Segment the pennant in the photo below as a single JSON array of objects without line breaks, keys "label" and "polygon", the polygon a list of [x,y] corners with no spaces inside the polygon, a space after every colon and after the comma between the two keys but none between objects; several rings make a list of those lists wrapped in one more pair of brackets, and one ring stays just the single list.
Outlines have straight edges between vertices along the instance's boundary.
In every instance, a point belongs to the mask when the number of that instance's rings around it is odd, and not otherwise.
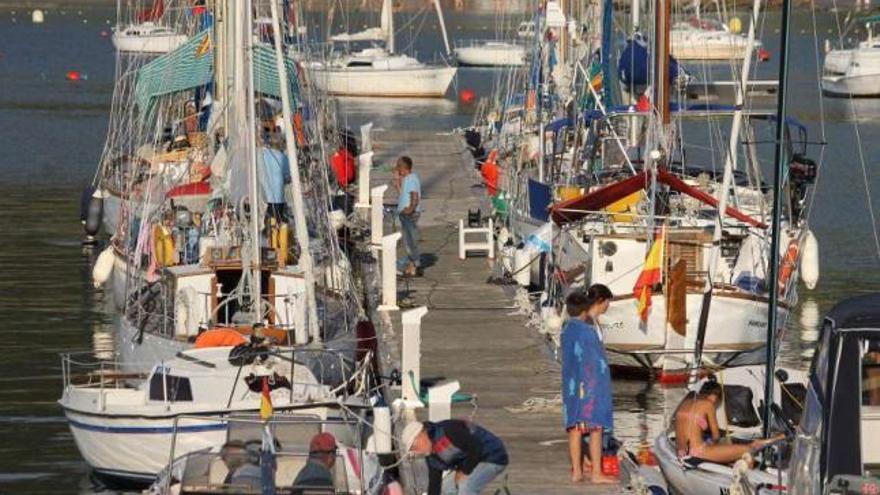
[{"label": "pennant", "polygon": [[198,59],[210,52],[212,44],[211,43],[211,39],[210,34],[207,34],[202,40],[197,47],[195,54]]},{"label": "pennant", "polygon": [[273,412],[273,408],[270,394],[269,390],[268,377],[262,377],[262,389],[260,411],[260,416],[263,421],[268,420],[272,416]]},{"label": "pennant", "polygon": [[664,254],[665,234],[665,225],[661,229],[649,251],[641,272],[633,288],[633,293],[636,300],[641,322],[646,323],[650,311],[653,286],[662,281],[662,262]]}]

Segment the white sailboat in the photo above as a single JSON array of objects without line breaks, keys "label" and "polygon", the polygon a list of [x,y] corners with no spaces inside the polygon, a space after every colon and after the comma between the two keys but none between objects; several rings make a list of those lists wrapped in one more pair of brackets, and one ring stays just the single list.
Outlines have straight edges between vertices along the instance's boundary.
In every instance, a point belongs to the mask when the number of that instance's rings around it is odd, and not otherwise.
[{"label": "white sailboat", "polygon": [[[746,36],[732,32],[727,26],[720,22],[698,17],[694,17],[687,21],[676,23],[671,30],[671,54],[680,60],[697,60],[718,61],[741,60],[746,56],[749,42]],[[754,40],[754,47],[758,49],[761,45],[760,40]]]},{"label": "white sailboat", "polygon": [[526,54],[525,47],[518,44],[501,41],[475,41],[468,44],[456,47],[454,53],[456,59],[460,65],[477,66],[521,66],[525,64]]},{"label": "white sailboat", "polygon": [[[428,65],[412,57],[395,53],[394,26],[391,0],[383,0],[380,28],[372,28],[359,33],[336,35],[330,39],[337,42],[366,41],[383,41],[385,46],[375,46],[332,58],[327,61],[314,61],[308,64],[311,82],[320,90],[332,95],[386,97],[444,97],[457,71],[456,67]],[[447,50],[449,46],[440,4],[435,0],[435,4]]]},{"label": "white sailboat", "polygon": [[859,19],[859,22],[864,24],[867,35],[866,39],[859,42],[855,47],[836,49],[828,51],[825,56],[821,86],[824,93],[835,96],[880,96],[880,38],[875,36],[875,32],[880,22],[880,16],[875,15]]},{"label": "white sailboat", "polygon": [[170,52],[185,42],[187,37],[174,31],[171,27],[159,25],[152,22],[144,22],[136,24],[114,29],[112,41],[117,50],[124,52],[131,52],[157,54]]}]

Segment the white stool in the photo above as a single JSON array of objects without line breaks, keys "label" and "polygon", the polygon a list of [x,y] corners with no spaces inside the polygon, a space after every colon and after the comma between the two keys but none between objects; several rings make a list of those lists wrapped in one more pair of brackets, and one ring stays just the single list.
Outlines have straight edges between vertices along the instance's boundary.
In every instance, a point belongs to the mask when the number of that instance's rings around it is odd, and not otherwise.
[{"label": "white stool", "polygon": [[[490,218],[487,227],[465,228],[464,221],[460,219],[459,224],[459,258],[462,260],[466,259],[468,251],[487,251],[488,259],[495,259],[494,227],[492,219]],[[481,236],[480,240],[475,242],[467,242],[467,235]]]}]

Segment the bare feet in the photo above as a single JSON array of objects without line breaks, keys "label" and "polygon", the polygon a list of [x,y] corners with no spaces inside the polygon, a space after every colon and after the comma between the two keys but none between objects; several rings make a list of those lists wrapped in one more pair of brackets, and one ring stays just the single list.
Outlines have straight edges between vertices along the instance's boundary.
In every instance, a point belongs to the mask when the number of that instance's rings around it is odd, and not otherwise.
[{"label": "bare feet", "polygon": [[571,479],[572,483],[578,483],[583,481],[584,477],[582,472],[577,472],[573,470],[571,475]]},{"label": "bare feet", "polygon": [[582,471],[585,473],[591,473],[592,471],[592,462],[588,459],[586,457],[583,461],[582,466]]},{"label": "bare feet", "polygon": [[612,477],[601,474],[595,474],[595,472],[592,476],[591,481],[594,484],[616,484],[619,482],[617,478]]}]

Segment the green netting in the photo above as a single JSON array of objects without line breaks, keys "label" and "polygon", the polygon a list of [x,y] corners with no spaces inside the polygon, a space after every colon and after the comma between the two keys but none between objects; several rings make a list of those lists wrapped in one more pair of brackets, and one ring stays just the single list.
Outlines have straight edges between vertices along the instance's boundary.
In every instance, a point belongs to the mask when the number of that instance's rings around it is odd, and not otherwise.
[{"label": "green netting", "polygon": [[[158,97],[203,86],[211,81],[213,74],[213,53],[209,38],[209,30],[204,30],[173,51],[160,57],[141,68],[138,72],[135,91],[136,98],[145,120],[151,115]],[[276,65],[274,49],[266,44],[256,44],[254,48],[254,82],[256,92],[280,98],[280,84]],[[296,66],[288,56],[284,58],[289,81],[291,98],[295,101],[298,95]]]},{"label": "green netting", "polygon": [[209,30],[205,30],[193,37],[173,51],[158,58],[147,64],[138,71],[135,90],[135,96],[142,113],[142,117],[146,119],[152,112],[157,97],[205,85],[211,80],[213,73],[213,53],[209,38]]},{"label": "green netting", "polygon": [[859,18],[858,21],[864,23],[869,23],[880,22],[880,14],[876,14],[872,15]]}]

